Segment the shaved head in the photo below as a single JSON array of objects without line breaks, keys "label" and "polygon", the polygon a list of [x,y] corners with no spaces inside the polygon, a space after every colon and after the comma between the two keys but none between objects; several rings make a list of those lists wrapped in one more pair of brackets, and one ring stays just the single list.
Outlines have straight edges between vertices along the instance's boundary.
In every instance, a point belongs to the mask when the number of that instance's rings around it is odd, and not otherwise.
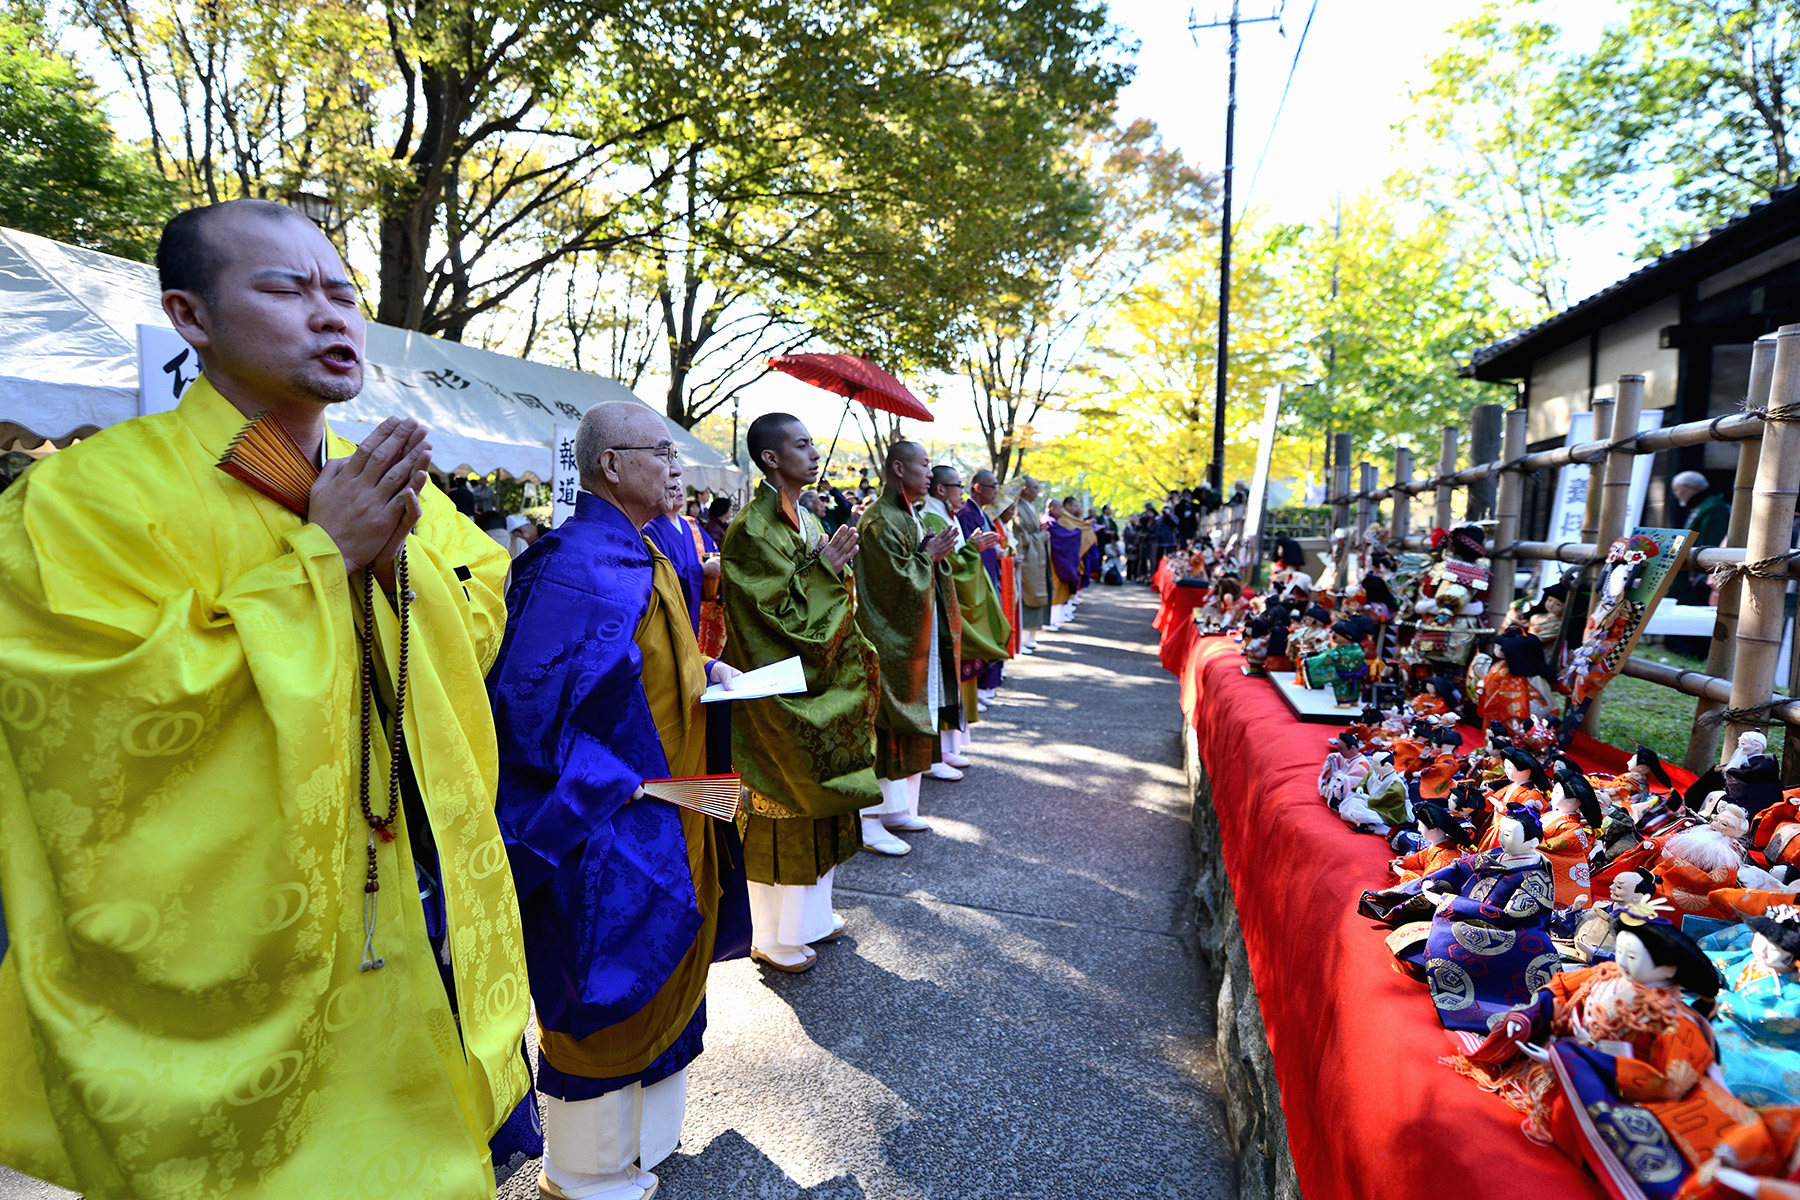
[{"label": "shaved head", "polygon": [[600,457],[607,449],[620,446],[649,446],[668,439],[667,427],[656,413],[642,405],[626,401],[601,403],[589,408],[582,418],[577,431],[575,449],[577,468],[584,485],[591,478],[600,474]]},{"label": "shaved head", "polygon": [[676,503],[681,495],[681,466],[670,454],[675,444],[663,419],[650,408],[631,402],[607,402],[590,408],[583,416],[576,434],[575,457],[583,489],[614,505],[638,528]]},{"label": "shaved head", "polygon": [[215,233],[220,223],[237,220],[300,221],[310,226],[314,223],[297,211],[279,203],[257,199],[241,199],[189,209],[177,214],[164,227],[155,257],[161,289],[190,291],[215,304],[218,300],[218,276],[233,259],[230,250]]}]

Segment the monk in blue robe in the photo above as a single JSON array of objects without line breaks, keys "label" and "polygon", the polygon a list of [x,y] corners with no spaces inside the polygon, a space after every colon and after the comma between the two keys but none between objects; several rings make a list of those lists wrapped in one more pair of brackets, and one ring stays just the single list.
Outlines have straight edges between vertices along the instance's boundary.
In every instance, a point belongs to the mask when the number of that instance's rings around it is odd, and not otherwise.
[{"label": "monk in blue robe", "polygon": [[539,1194],[554,1200],[643,1200],[657,1185],[649,1170],[675,1149],[685,1108],[686,1068],[702,1047],[705,984],[711,961],[748,943],[744,882],[729,869],[729,825],[644,794],[643,781],[702,774],[706,752],[701,694],[709,681],[724,683],[737,672],[701,657],[676,571],[640,532],[679,489],[680,468],[666,428],[655,412],[633,403],[597,405],[583,417],[575,444],[583,488],[573,515],[515,560],[506,639],[489,680],[500,747],[498,816],[521,901],[527,964],[540,1029],[539,1091],[546,1096],[546,1154]]}]

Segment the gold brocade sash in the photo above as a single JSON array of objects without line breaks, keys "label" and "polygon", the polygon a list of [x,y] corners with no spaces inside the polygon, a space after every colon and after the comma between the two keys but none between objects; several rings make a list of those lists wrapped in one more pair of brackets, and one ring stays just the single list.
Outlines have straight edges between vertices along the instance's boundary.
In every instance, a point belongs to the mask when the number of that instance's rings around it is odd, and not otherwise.
[{"label": "gold brocade sash", "polygon": [[[673,1043],[687,1025],[703,998],[715,942],[721,888],[718,876],[718,851],[712,819],[682,807],[679,812],[702,923],[689,950],[645,1007],[623,1020],[581,1039],[540,1027],[540,1052],[562,1073],[606,1080],[640,1074]],[[705,764],[705,718],[700,698],[705,689],[705,666],[692,631],[678,577],[666,558],[655,550],[652,595],[634,636],[642,658],[641,682],[668,761],[670,777],[700,775]]]}]

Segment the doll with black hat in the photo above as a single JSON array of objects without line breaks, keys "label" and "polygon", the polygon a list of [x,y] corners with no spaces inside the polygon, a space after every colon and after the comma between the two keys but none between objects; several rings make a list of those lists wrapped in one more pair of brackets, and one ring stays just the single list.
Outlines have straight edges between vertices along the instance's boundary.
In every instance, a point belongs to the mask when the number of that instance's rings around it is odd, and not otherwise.
[{"label": "doll with black hat", "polygon": [[1408,701],[1407,707],[1415,714],[1425,716],[1446,716],[1458,713],[1462,704],[1462,692],[1455,682],[1447,676],[1433,674],[1422,681],[1420,691]]},{"label": "doll with black hat", "polygon": [[1595,832],[1602,820],[1601,808],[1590,783],[1581,772],[1564,768],[1557,770],[1548,795],[1548,808],[1544,821],[1544,840],[1539,848],[1551,865],[1558,907],[1566,907],[1587,894],[1590,887],[1589,856],[1594,844]]},{"label": "doll with black hat", "polygon": [[1477,717],[1484,722],[1497,721],[1513,726],[1527,726],[1533,716],[1547,715],[1552,711],[1554,702],[1549,667],[1545,661],[1542,644],[1524,630],[1515,627],[1497,634],[1491,643],[1492,661],[1474,689]]},{"label": "doll with black hat", "polygon": [[1329,648],[1305,659],[1301,666],[1306,686],[1314,688],[1331,687],[1337,707],[1353,707],[1359,702],[1368,676],[1368,663],[1361,646],[1360,628],[1348,621],[1338,621],[1331,627]]},{"label": "doll with black hat", "polygon": [[1473,848],[1469,831],[1440,804],[1426,802],[1415,805],[1413,812],[1419,848],[1390,861],[1390,868],[1399,883],[1417,879],[1451,865]]},{"label": "doll with black hat", "polygon": [[1543,833],[1537,813],[1526,805],[1513,805],[1497,815],[1498,843],[1493,850],[1466,855],[1438,871],[1379,892],[1364,892],[1358,911],[1399,928],[1387,941],[1402,969],[1425,981],[1444,1027],[1451,1030],[1486,1032],[1490,1019],[1525,1001],[1555,970],[1560,957],[1545,928],[1554,904],[1548,864],[1538,850]]},{"label": "doll with black hat", "polygon": [[[1489,803],[1497,814],[1513,805],[1525,806],[1541,814],[1547,805],[1550,783],[1537,759],[1526,750],[1508,746],[1498,753],[1504,780],[1492,794]],[[1494,822],[1478,846],[1484,850],[1493,849],[1497,842],[1499,824]]]}]

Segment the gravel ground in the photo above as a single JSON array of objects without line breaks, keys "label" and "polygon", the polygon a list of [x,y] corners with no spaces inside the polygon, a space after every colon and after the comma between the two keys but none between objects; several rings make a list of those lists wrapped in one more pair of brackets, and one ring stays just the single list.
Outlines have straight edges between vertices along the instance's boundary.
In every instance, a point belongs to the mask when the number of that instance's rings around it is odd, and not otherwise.
[{"label": "gravel ground", "polygon": [[[922,809],[934,826],[902,860],[863,855],[838,870],[837,903],[850,929],[810,973],[792,977],[739,961],[713,969],[706,1053],[693,1065],[683,1148],[657,1169],[669,1200],[948,1200],[1226,1197],[1234,1192],[1202,967],[1188,945],[1189,830],[1174,684],[1156,661],[1151,591],[1096,588],[1072,625],[1042,638],[1039,653],[1014,663],[1001,697],[975,729],[974,766],[959,784],[926,780]],[[70,1195],[0,1169],[0,1200]],[[503,1198],[535,1197],[535,1169],[502,1188]]]}]

